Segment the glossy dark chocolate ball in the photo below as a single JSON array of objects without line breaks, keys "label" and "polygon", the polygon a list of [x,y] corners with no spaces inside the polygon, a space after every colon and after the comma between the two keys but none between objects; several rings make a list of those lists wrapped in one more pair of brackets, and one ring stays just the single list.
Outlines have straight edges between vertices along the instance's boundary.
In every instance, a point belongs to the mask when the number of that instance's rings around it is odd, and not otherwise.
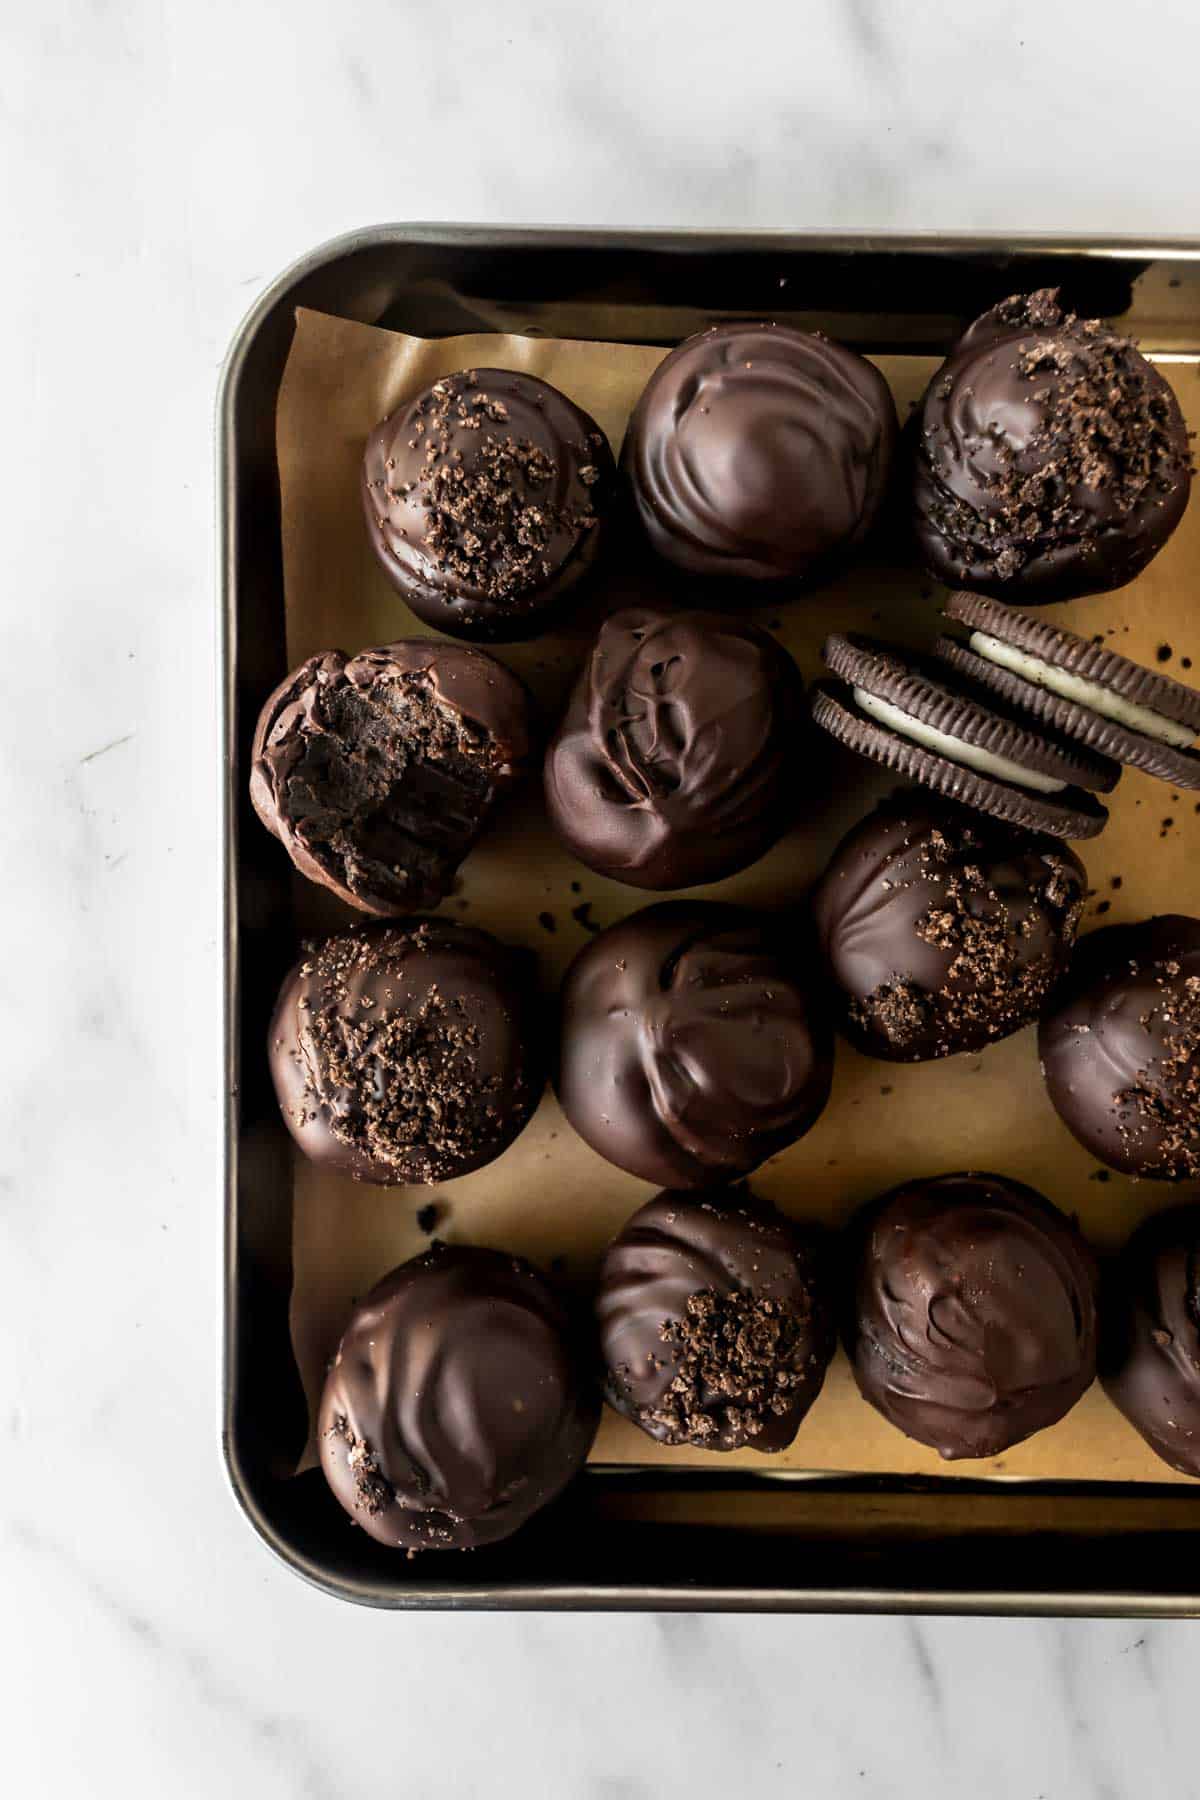
[{"label": "glossy dark chocolate ball", "polygon": [[1143,1222],[1115,1261],[1106,1279],[1100,1373],[1107,1393],[1156,1454],[1169,1466],[1184,1474],[1200,1478],[1200,1206],[1195,1203],[1170,1209]]},{"label": "glossy dark chocolate ball", "polygon": [[545,758],[545,792],[551,823],[580,860],[604,875],[646,889],[676,889],[713,881],[735,873],[757,859],[787,828],[798,809],[803,684],[793,662],[766,632],[726,614],[634,608],[614,614],[603,625]]},{"label": "glossy dark chocolate ball", "polygon": [[565,1114],[578,1134],[613,1164],[660,1186],[703,1187],[748,1173],[811,1129],[829,1097],[833,1047],[813,951],[798,923],[700,901],[666,903],[645,909],[600,934],[576,958],[564,978],[558,1092]]},{"label": "glossy dark chocolate ball", "polygon": [[545,1085],[532,958],[513,951],[482,931],[439,919],[416,919],[335,935],[313,946],[282,985],[268,1035],[271,1069],[284,1121],[306,1156],[325,1167],[382,1185],[446,1181],[492,1161],[524,1129]]},{"label": "glossy dark chocolate ball", "polygon": [[635,1213],[606,1252],[598,1277],[597,1310],[607,1398],[613,1407],[659,1442],[725,1452],[750,1447],[769,1454],[790,1445],[820,1388],[835,1344],[827,1269],[819,1240],[743,1188],[693,1193],[665,1192]]},{"label": "glossy dark chocolate ball", "polygon": [[949,1459],[993,1457],[1057,1421],[1074,1405],[1095,1377],[1098,1275],[1091,1251],[1071,1220],[1025,1184],[990,1174],[956,1174],[905,1183],[868,1208],[851,1233],[857,1253],[846,1343],[860,1392],[895,1427]]},{"label": "glossy dark chocolate ball", "polygon": [[1075,938],[1086,889],[1086,873],[1067,845],[913,793],[888,800],[850,832],[835,851],[812,899],[817,929],[837,997],[841,1026],[860,1051],[887,1060],[913,1062],[980,1050],[1037,1018],[1066,966]]},{"label": "glossy dark chocolate ball", "polygon": [[1057,1113],[1081,1144],[1104,1163],[1127,1174],[1171,1181],[1200,1179],[1200,920],[1166,914],[1137,923],[1112,926],[1088,935],[1078,944],[1066,982],[1040,1027],[1039,1046],[1047,1091]]},{"label": "glossy dark chocolate ball", "polygon": [[581,1344],[559,1300],[538,1271],[522,1259],[487,1249],[442,1245],[401,1266],[381,1281],[354,1310],[327,1376],[319,1408],[318,1439],[322,1469],[337,1499],[354,1521],[380,1543],[407,1550],[473,1548],[507,1537],[562,1490],[586,1459],[598,1421],[599,1399]]},{"label": "glossy dark chocolate ball", "polygon": [[919,548],[931,572],[946,583],[1022,604],[1047,602],[1120,587],[1140,572],[1170,537],[1186,508],[1190,484],[1190,455],[1185,422],[1171,388],[1133,344],[1102,321],[1081,319],[1062,310],[1054,289],[1010,297],[983,315],[965,333],[930,383],[920,412],[914,459],[915,527]]},{"label": "glossy dark chocolate ball", "polygon": [[594,420],[554,387],[529,373],[487,368],[447,375],[378,424],[366,444],[361,489],[370,541],[380,565],[418,617],[443,632],[480,641],[514,641],[538,634],[559,619],[573,590],[595,561],[615,495],[615,466],[607,441]]},{"label": "glossy dark chocolate ball", "polygon": [[630,420],[622,454],[638,515],[654,550],[687,574],[763,582],[814,582],[860,544],[875,521],[887,486],[897,434],[895,407],[885,380],[867,360],[823,336],[769,323],[721,325],[684,341],[656,368]]}]

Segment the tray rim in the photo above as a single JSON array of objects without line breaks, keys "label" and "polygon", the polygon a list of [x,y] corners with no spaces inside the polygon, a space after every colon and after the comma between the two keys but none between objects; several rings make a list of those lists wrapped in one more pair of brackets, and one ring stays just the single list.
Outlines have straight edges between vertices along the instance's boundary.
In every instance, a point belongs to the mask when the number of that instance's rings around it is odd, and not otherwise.
[{"label": "tray rim", "polygon": [[1137,1589],[1090,1590],[882,1587],[869,1584],[822,1588],[788,1585],[755,1588],[568,1582],[472,1582],[387,1589],[332,1573],[277,1532],[256,1501],[243,1463],[234,1423],[237,1348],[238,1154],[240,1067],[237,867],[238,821],[233,779],[236,765],[237,451],[235,408],[239,380],[259,330],[288,292],[324,267],[352,255],[409,243],[489,248],[635,249],[658,253],[788,251],[828,254],[879,253],[946,257],[995,254],[1200,262],[1200,237],[1060,232],[1032,234],[798,230],[784,227],[751,229],[582,227],[415,221],[373,224],[335,235],[295,258],[261,291],[235,330],[220,368],[215,409],[218,718],[221,748],[219,815],[222,908],[221,1147],[223,1197],[220,1434],[223,1467],[235,1502],[252,1530],[277,1560],[322,1594],[383,1610],[536,1610],[671,1611],[1168,1618],[1200,1615],[1200,1595],[1161,1594]]}]

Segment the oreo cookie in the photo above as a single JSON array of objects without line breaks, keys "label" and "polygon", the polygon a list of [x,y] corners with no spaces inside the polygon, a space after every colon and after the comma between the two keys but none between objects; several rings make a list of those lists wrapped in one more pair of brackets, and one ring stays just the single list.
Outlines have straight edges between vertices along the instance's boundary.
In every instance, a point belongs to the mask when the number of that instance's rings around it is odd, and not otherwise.
[{"label": "oreo cookie", "polygon": [[939,660],[1047,727],[1103,755],[1180,787],[1200,790],[1200,752],[1191,747],[1200,732],[1200,692],[1060,626],[1042,621],[990,598],[957,592],[945,603],[944,616],[971,631],[966,644],[953,637],[940,638],[935,647]]},{"label": "oreo cookie", "polygon": [[1118,764],[1042,729],[966,681],[953,681],[947,668],[915,652],[865,637],[838,633],[828,638],[822,651],[825,663],[847,688],[827,682],[817,684],[811,705],[815,722],[843,744],[875,762],[934,791],[1011,824],[1067,839],[1097,836],[1107,822],[1108,812],[1093,794],[1112,790],[1120,776]]}]

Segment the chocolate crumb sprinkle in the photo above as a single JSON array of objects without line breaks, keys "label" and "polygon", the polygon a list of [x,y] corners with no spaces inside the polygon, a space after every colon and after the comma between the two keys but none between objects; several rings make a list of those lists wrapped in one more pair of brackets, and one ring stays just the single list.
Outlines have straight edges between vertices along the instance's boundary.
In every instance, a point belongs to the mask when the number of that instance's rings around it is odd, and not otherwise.
[{"label": "chocolate crumb sprinkle", "polygon": [[725,1294],[702,1289],[688,1298],[683,1319],[663,1323],[660,1335],[676,1371],[659,1405],[644,1412],[644,1421],[663,1442],[699,1444],[729,1436],[753,1439],[762,1433],[767,1417],[786,1415],[793,1403],[793,1392],[809,1380],[802,1348],[809,1314],[785,1313],[774,1300],[740,1290]]}]

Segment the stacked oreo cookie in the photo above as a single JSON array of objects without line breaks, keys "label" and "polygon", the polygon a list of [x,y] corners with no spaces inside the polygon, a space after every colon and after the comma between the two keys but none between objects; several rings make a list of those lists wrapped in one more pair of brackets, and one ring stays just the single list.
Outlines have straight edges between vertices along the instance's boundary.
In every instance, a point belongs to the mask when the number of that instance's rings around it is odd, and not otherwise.
[{"label": "stacked oreo cookie", "polygon": [[819,684],[812,703],[815,722],[848,747],[937,792],[1009,822],[1063,838],[1088,838],[1101,832],[1109,814],[1094,795],[1113,791],[1125,764],[1180,788],[1200,788],[1200,753],[1192,747],[1200,731],[1200,692],[1095,642],[984,596],[956,593],[946,601],[945,617],[969,629],[966,641],[947,635],[938,638],[931,656],[839,633],[827,639],[823,654],[829,669],[846,685]]}]

